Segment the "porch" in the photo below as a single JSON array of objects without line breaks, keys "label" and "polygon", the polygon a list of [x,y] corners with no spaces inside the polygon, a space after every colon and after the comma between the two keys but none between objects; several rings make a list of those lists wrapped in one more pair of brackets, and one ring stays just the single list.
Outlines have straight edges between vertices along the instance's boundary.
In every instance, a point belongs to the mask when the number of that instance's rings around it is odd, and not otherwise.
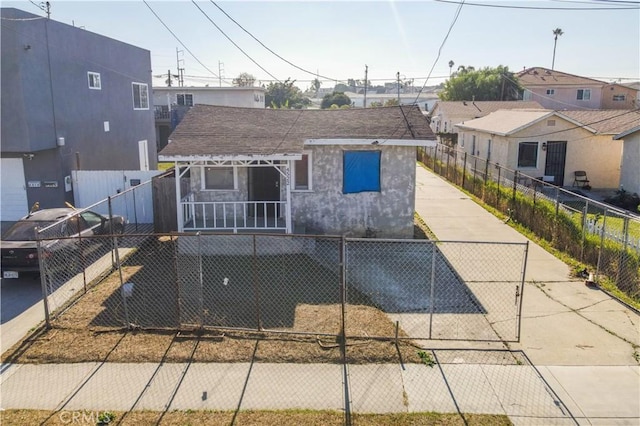
[{"label": "porch", "polygon": [[184,231],[209,231],[238,233],[248,231],[288,233],[287,219],[281,215],[287,211],[287,201],[231,201],[211,202],[195,201],[195,194],[192,193],[182,199],[181,204],[183,222],[182,227]]}]

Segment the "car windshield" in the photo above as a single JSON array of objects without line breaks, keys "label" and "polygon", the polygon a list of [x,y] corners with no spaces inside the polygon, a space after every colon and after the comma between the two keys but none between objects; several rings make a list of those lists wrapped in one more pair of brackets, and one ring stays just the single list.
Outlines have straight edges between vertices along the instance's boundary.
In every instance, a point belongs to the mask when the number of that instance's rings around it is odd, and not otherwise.
[{"label": "car windshield", "polygon": [[54,221],[40,221],[26,220],[24,221],[19,221],[9,228],[2,237],[2,241],[35,241],[35,227],[42,229],[56,222]]}]

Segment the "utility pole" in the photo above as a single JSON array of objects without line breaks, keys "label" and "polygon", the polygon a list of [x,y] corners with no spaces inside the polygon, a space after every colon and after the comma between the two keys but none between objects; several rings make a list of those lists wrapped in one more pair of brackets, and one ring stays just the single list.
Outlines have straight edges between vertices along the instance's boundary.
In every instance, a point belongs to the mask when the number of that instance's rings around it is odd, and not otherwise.
[{"label": "utility pole", "polygon": [[46,9],[47,19],[50,19],[50,13],[51,6],[49,1],[46,1],[45,4]]},{"label": "utility pole", "polygon": [[219,80],[219,87],[223,86],[222,85],[222,75],[224,71],[224,62],[223,64],[220,60],[219,62],[219,74],[218,72]]},{"label": "utility pole", "polygon": [[364,87],[364,98],[363,105],[365,109],[367,106],[367,85],[368,79],[368,67],[365,63],[365,68]]},{"label": "utility pole", "polygon": [[180,67],[181,61],[184,66],[184,59],[180,59],[179,56],[180,53],[184,54],[184,51],[180,50],[176,47],[177,71],[178,69],[178,83],[180,87],[183,87],[184,83],[184,76],[183,71],[184,73],[184,67]]},{"label": "utility pole", "polygon": [[400,106],[400,74],[401,73],[397,72],[397,95],[398,103]]}]

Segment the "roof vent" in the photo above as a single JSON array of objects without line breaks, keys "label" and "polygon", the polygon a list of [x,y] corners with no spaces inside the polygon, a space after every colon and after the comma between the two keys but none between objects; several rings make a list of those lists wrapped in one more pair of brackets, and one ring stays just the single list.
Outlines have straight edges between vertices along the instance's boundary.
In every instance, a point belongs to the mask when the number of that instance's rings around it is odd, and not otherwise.
[{"label": "roof vent", "polygon": [[546,70],[546,74],[551,75],[551,71],[550,70]]},{"label": "roof vent", "polygon": [[554,119],[549,119],[551,120],[547,120],[547,126],[552,127],[556,125],[556,120]]}]

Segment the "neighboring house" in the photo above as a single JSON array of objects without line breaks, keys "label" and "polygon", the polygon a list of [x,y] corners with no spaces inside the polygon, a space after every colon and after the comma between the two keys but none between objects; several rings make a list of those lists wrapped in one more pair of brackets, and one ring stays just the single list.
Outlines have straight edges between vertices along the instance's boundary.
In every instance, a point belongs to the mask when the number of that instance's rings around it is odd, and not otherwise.
[{"label": "neighboring house", "polygon": [[512,110],[495,112],[485,117],[455,125],[459,132],[465,135],[461,138],[465,144],[458,144],[463,151],[491,161],[533,177],[548,176],[553,183],[560,186],[572,186],[574,182],[574,171],[585,170],[592,187],[607,189],[618,188],[620,181],[620,168],[622,156],[622,142],[612,137],[623,131],[640,124],[640,112],[636,110],[570,111],[559,112],[548,110]]},{"label": "neighboring house", "polygon": [[619,84],[610,83],[539,67],[526,69],[516,74],[520,83],[525,89],[523,96],[524,100],[538,101],[544,108],[556,110],[597,109],[632,109],[638,107],[638,89]]},{"label": "neighboring house", "polygon": [[177,193],[178,231],[199,230],[216,230],[233,231],[270,229],[288,233],[299,232],[322,234],[411,238],[413,234],[416,146],[435,146],[435,138],[419,108],[415,106],[361,109],[319,110],[257,109],[196,105],[190,110],[171,136],[171,140],[159,155],[161,161],[176,162],[176,180],[190,175],[188,193]]},{"label": "neighboring house", "polygon": [[63,207],[65,201],[73,202],[71,170],[148,170],[157,168],[153,108],[148,94],[151,83],[151,64],[149,51],[68,25],[12,8],[2,8],[1,45],[1,152],[2,186],[1,215],[3,221],[15,220],[27,214],[31,205],[39,201],[40,208]]},{"label": "neighboring house", "polygon": [[620,184],[621,188],[628,192],[640,194],[640,126],[636,126],[615,136],[614,139],[623,141],[623,149]]},{"label": "neighboring house", "polygon": [[539,103],[532,101],[527,102],[523,101],[437,101],[429,114],[431,126],[432,130],[436,133],[455,133],[453,125],[459,123],[482,117],[499,110],[522,109],[541,109],[542,107]]},{"label": "neighboring house", "polygon": [[171,133],[182,119],[189,108],[196,104],[254,108],[265,108],[265,89],[261,87],[153,87],[153,97],[155,108],[156,134],[156,142],[158,151],[165,147]]}]

